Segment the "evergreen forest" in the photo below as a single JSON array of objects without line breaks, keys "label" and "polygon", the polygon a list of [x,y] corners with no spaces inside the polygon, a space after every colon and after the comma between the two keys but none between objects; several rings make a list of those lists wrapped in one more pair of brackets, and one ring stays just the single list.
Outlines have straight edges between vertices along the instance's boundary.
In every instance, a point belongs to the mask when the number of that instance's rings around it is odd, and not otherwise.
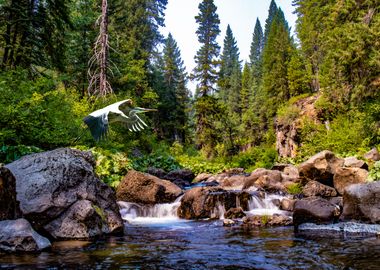
[{"label": "evergreen forest", "polygon": [[[199,46],[194,56],[196,67],[187,73],[180,49],[172,33],[165,36],[159,31],[165,24],[165,10],[169,0],[0,0],[0,163],[8,163],[24,155],[64,147],[93,151],[97,161],[97,174],[108,184],[116,186],[129,169],[144,171],[151,167],[160,168],[166,171],[187,167],[197,173],[206,172],[215,173],[231,168],[243,168],[249,172],[257,168],[271,168],[274,163],[283,162],[297,164],[320,151],[327,149],[342,157],[360,155],[380,145],[380,7],[378,0],[292,0],[298,18],[293,32],[281,8],[272,0],[265,21],[253,18],[254,25],[247,25],[247,33],[251,38],[249,61],[243,63],[232,27],[221,30],[217,7],[213,0],[202,0],[199,5],[198,14],[193,14],[197,27],[196,35]],[[82,120],[91,112],[123,99],[132,99],[135,105],[158,110],[141,116],[149,127],[141,132],[131,132],[124,125],[112,124],[107,138],[98,142],[94,140]],[[189,80],[196,84],[194,94],[188,87]],[[217,42],[218,36],[224,37],[222,47]]]}]

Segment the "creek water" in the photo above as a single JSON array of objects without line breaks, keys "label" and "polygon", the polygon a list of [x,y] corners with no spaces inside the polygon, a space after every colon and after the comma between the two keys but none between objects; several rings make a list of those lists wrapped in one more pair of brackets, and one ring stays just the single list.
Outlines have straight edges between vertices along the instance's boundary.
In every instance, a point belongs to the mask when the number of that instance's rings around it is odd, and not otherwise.
[{"label": "creek water", "polygon": [[[192,221],[181,220],[176,215],[176,211],[179,205],[179,200],[171,204],[164,204],[147,207],[132,203],[119,202],[122,216],[125,221],[125,235],[119,237],[111,236],[91,241],[63,241],[54,243],[51,250],[36,254],[0,254],[0,269],[380,269],[380,238],[306,238],[295,235],[292,227],[264,228],[256,228],[240,226],[234,227],[222,227],[223,221],[219,219],[214,220]],[[263,199],[253,196],[247,214],[252,213],[270,214],[280,211],[271,201],[269,195]],[[224,213],[224,208],[220,204],[215,211],[222,220]]]}]

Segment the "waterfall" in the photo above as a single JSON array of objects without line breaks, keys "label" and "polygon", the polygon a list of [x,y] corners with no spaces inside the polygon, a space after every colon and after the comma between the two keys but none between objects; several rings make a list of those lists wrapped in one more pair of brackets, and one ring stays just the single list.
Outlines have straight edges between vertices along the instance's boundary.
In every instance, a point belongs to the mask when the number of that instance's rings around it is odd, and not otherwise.
[{"label": "waterfall", "polygon": [[273,200],[277,200],[281,201],[284,197],[279,195],[271,194],[269,195],[265,193],[265,194],[264,198],[261,198],[256,195],[252,195],[248,205],[249,209],[248,214],[257,215],[264,215],[283,214],[287,212],[285,211],[280,210],[278,206],[277,207]]},{"label": "waterfall", "polygon": [[167,203],[151,205],[143,205],[136,203],[120,201],[117,202],[120,208],[120,212],[122,219],[131,223],[158,223],[174,221],[178,221],[177,210],[180,205],[180,203],[182,196],[180,196],[172,203]]}]

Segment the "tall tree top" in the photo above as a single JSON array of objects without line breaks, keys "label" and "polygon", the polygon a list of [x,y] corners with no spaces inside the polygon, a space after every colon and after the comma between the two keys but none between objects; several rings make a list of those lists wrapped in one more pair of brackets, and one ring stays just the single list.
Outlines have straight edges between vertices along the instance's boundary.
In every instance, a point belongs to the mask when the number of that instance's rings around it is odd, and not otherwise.
[{"label": "tall tree top", "polygon": [[264,38],[263,31],[261,25],[260,20],[257,18],[254,29],[251,46],[250,49],[250,57],[249,55],[250,61],[250,65],[256,68],[259,65],[263,48],[264,44]]},{"label": "tall tree top", "polygon": [[271,25],[276,14],[278,9],[276,2],[273,0],[272,0],[270,4],[269,10],[268,12],[268,16],[265,22],[264,42],[264,44],[265,44],[268,38],[269,33]]}]

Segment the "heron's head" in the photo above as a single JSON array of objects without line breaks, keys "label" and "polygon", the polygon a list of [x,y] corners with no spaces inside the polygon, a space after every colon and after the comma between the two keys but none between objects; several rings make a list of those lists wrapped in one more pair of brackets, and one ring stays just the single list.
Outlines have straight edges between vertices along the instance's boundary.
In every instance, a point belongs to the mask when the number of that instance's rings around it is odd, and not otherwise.
[{"label": "heron's head", "polygon": [[139,107],[134,107],[133,109],[135,113],[143,113],[151,111],[158,111],[155,109],[151,109]]}]

